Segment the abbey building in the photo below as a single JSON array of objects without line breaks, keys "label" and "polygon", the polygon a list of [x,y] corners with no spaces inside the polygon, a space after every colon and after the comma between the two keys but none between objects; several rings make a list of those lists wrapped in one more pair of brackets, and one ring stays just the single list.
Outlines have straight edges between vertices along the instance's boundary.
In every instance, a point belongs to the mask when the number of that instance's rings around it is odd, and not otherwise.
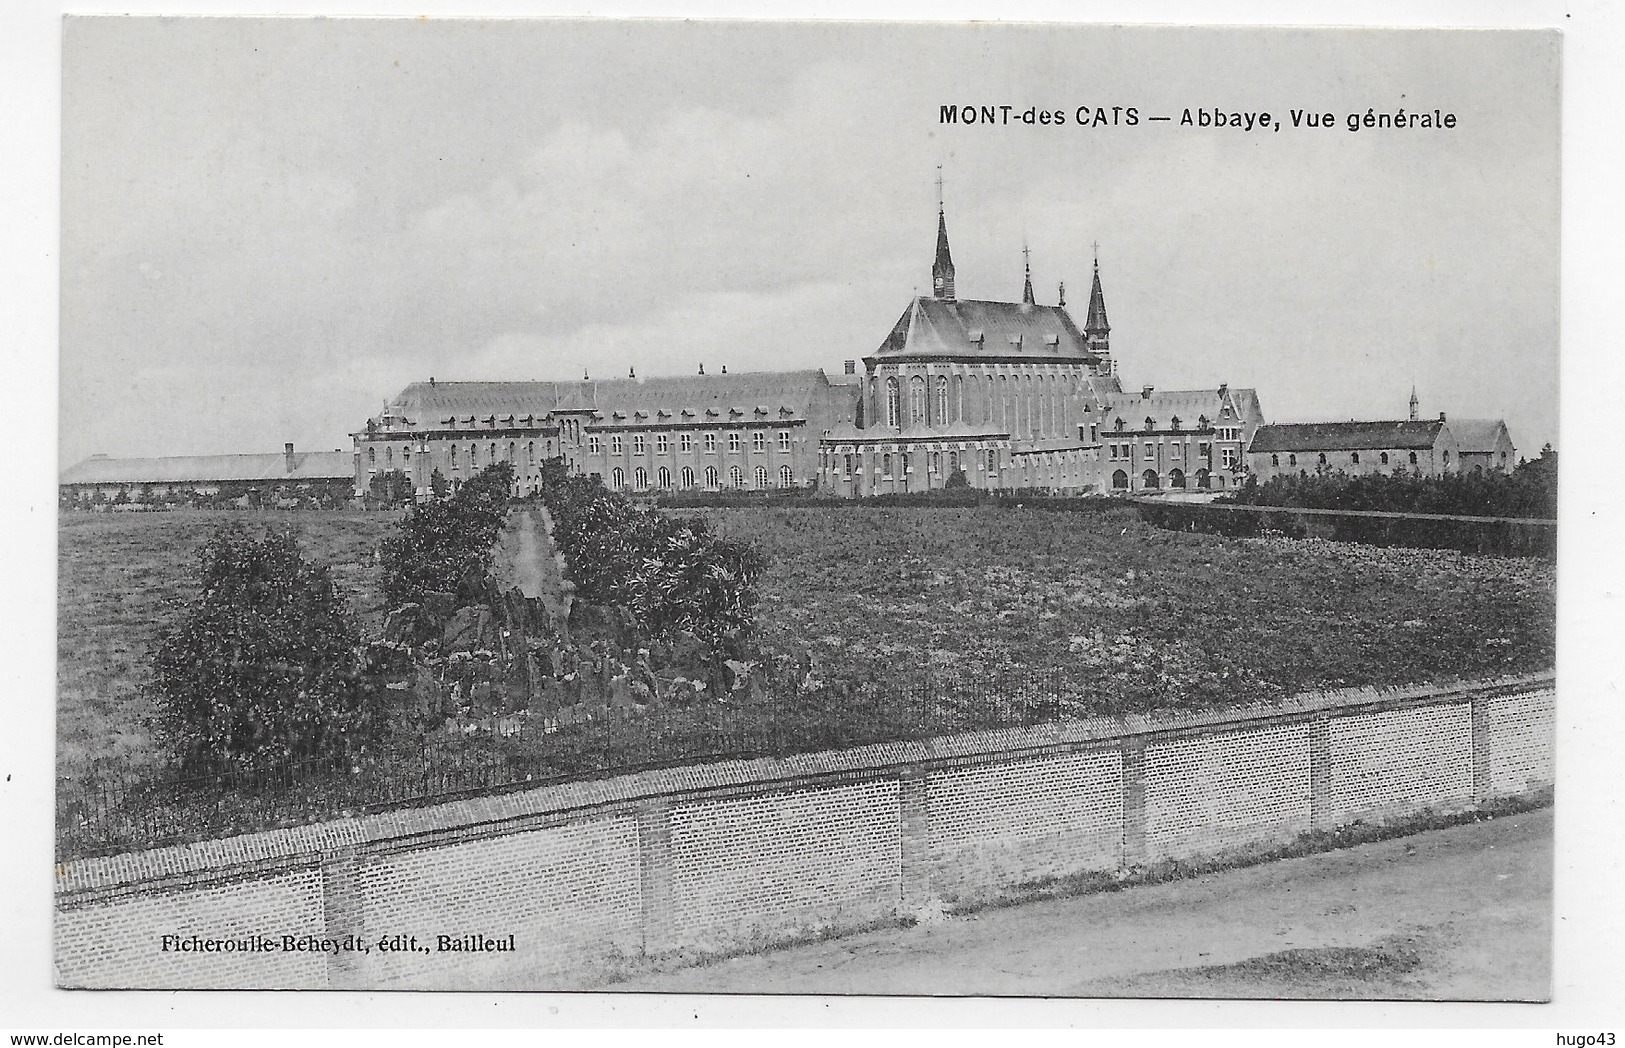
[{"label": "abbey building", "polygon": [[1060,293],[1055,306],[1037,303],[1027,269],[1021,302],[958,298],[944,211],[939,208],[931,295],[914,298],[875,350],[834,377],[812,370],[614,379],[534,382],[424,382],[411,384],[354,434],[356,492],[364,492],[380,471],[400,471],[423,498],[430,494],[435,472],[452,487],[494,461],[513,462],[518,490],[532,490],[544,460],[561,456],[573,472],[599,475],[611,489],[633,492],[810,488],[825,496],[848,497],[943,488],[960,476],[972,488],[1072,493],[1231,486],[1244,466],[1246,445],[1263,418],[1254,390],[1158,392],[1147,386],[1125,395],[1114,362],[1098,260],[1083,326],[1076,325]]}]

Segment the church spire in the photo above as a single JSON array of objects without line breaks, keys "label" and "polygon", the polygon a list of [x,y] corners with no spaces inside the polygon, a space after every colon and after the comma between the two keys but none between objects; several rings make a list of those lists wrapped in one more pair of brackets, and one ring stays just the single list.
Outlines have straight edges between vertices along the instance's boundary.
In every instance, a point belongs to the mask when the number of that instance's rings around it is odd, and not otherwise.
[{"label": "church spire", "polygon": [[1419,401],[1415,385],[1413,385],[1409,401],[1409,421],[1417,421],[1419,416]]},{"label": "church spire", "polygon": [[1097,243],[1093,274],[1093,279],[1085,325],[1084,329],[1087,343],[1091,349],[1104,358],[1110,356],[1109,339],[1110,326],[1107,318],[1099,269]]},{"label": "church spire", "polygon": [[1030,261],[1030,250],[1024,243],[1023,249],[1024,263],[1024,280],[1023,303],[1028,305],[1035,304],[1035,300],[1031,278]]},{"label": "church spire", "polygon": [[938,299],[947,300],[955,300],[954,271],[945,224],[945,211],[943,206],[941,169],[939,164],[938,171],[937,184],[939,211],[939,221],[935,257],[932,269],[933,296]]}]

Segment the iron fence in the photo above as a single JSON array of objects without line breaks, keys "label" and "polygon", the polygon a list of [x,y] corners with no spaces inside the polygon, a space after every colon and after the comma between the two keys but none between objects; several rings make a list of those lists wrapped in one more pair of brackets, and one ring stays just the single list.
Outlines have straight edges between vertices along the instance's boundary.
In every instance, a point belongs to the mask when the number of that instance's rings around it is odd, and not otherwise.
[{"label": "iron fence", "polygon": [[778,695],[682,706],[627,706],[602,709],[571,723],[530,711],[449,720],[433,731],[354,752],[317,758],[264,758],[164,770],[139,778],[98,776],[59,783],[57,795],[57,853],[64,859],[217,837],[494,792],[716,760],[785,755],[969,731],[1026,725],[1094,712],[1074,678],[1023,674],[973,679],[941,676],[893,686],[827,686]]}]

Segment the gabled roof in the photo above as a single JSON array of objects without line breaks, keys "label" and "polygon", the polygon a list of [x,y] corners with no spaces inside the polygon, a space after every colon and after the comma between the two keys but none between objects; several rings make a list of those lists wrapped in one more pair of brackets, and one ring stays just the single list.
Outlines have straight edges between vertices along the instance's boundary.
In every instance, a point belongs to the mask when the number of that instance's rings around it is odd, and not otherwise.
[{"label": "gabled roof", "polygon": [[1100,358],[1088,349],[1085,339],[1063,307],[979,300],[952,300],[918,297],[912,301],[871,359],[906,358],[1029,358],[1096,363]]},{"label": "gabled roof", "polygon": [[293,456],[293,467],[290,471],[283,453],[135,458],[112,458],[95,455],[61,472],[59,484],[160,484],[226,482],[276,482],[351,479],[355,472],[353,452],[296,452]]},{"label": "gabled roof", "polygon": [[768,420],[806,417],[814,399],[832,387],[820,368],[777,372],[749,372],[572,382],[444,382],[411,384],[396,397],[390,408],[391,414],[408,418],[419,428],[439,429],[447,418],[484,420],[489,417],[530,416],[541,418],[551,413],[591,412],[603,420],[621,424],[651,425],[693,418],[711,417]]},{"label": "gabled roof", "polygon": [[1492,453],[1504,442],[1509,445],[1513,442],[1503,419],[1463,419],[1449,418],[1446,424],[1456,441],[1459,453]]},{"label": "gabled roof", "polygon": [[[1254,423],[1262,422],[1261,406],[1255,389],[1225,387],[1222,391],[1218,389],[1153,391],[1148,397],[1142,392],[1123,392],[1112,395],[1103,417],[1109,430],[1116,418],[1121,417],[1129,430],[1142,428],[1147,417],[1154,419],[1158,428],[1168,428],[1174,417],[1178,417],[1182,427],[1194,429],[1205,415],[1210,425]],[[1231,419],[1223,418],[1223,410],[1227,405],[1234,413]]]},{"label": "gabled roof", "polygon": [[1258,428],[1248,449],[1252,452],[1402,449],[1425,449],[1433,447],[1445,423],[1439,420],[1414,421],[1356,421],[1265,425]]}]

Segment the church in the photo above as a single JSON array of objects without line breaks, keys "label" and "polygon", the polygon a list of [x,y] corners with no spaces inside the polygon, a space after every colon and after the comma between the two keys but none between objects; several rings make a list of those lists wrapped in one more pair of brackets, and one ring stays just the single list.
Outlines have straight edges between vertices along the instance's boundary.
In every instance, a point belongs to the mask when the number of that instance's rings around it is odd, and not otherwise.
[{"label": "church", "polygon": [[822,495],[849,498],[940,489],[957,476],[976,489],[1057,493],[1225,488],[1244,470],[1246,446],[1263,419],[1256,392],[1249,389],[1157,392],[1150,385],[1125,395],[1118,377],[1097,257],[1083,327],[1079,328],[1066,308],[1064,284],[1054,306],[1037,303],[1027,265],[1021,302],[958,298],[945,212],[939,199],[931,295],[914,297],[876,349],[832,378],[820,369],[679,376],[570,381],[412,383],[353,435],[357,494],[383,470],[405,473],[420,498],[430,496],[434,473],[453,487],[498,460],[513,463],[519,493],[535,489],[543,461],[560,456],[574,473],[600,476],[609,489],[630,492],[811,489]]}]

